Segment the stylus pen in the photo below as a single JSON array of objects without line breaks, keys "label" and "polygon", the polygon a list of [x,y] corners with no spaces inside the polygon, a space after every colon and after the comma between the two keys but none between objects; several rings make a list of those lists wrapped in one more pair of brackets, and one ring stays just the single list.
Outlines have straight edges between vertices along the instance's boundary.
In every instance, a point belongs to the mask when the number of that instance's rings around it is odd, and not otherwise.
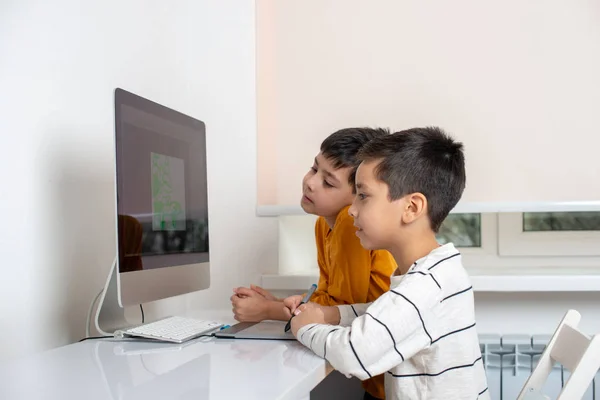
[{"label": "stylus pen", "polygon": [[[313,294],[317,288],[317,284],[312,284],[305,296],[302,300],[298,307],[300,307],[300,305],[308,303]],[[290,319],[286,325],[285,328],[284,332],[288,332],[290,330],[291,326],[291,321],[294,316],[293,314]]]}]

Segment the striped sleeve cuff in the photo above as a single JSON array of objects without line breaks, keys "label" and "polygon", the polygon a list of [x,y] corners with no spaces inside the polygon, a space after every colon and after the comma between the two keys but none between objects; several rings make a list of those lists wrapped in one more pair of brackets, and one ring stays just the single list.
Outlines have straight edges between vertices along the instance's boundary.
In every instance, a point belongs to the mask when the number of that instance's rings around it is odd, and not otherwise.
[{"label": "striped sleeve cuff", "polygon": [[343,326],[347,326],[351,325],[354,319],[358,316],[354,309],[353,309],[352,305],[340,305],[336,307],[338,307],[340,314],[340,323],[339,325]]},{"label": "striped sleeve cuff", "polygon": [[303,327],[298,331],[298,341],[313,351],[318,356],[322,358],[327,358],[327,341],[330,334],[341,329],[343,329],[338,326],[315,324],[311,324]]},{"label": "striped sleeve cuff", "polygon": [[318,325],[319,324],[308,324],[299,329],[297,333],[297,340],[305,346],[310,348],[311,336],[312,336],[310,331]]}]

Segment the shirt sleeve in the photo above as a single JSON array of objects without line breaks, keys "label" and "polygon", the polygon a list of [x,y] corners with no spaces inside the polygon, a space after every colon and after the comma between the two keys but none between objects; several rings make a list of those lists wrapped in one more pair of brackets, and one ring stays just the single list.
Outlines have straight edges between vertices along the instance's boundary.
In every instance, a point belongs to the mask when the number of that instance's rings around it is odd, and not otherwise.
[{"label": "shirt sleeve", "polygon": [[[424,323],[430,319],[436,296],[419,304],[398,288],[386,293],[368,307],[363,315],[354,318],[349,327],[313,324],[301,328],[298,333],[298,340],[318,355],[328,360],[334,368],[347,376],[355,376],[362,380],[366,380],[389,370],[431,345],[431,339]],[[344,315],[348,315],[348,308],[344,307]]]},{"label": "shirt sleeve", "polygon": [[347,326],[351,325],[355,318],[365,314],[368,308],[373,303],[366,303],[362,304],[344,305],[337,306],[339,310],[340,314],[340,323],[339,325],[343,326]]}]

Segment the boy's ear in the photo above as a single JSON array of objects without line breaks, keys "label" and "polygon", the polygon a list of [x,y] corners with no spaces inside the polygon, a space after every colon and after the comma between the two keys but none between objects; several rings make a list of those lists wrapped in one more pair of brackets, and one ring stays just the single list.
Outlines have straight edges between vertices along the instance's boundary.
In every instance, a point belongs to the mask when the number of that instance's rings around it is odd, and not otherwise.
[{"label": "boy's ear", "polygon": [[402,221],[406,224],[410,224],[418,219],[422,216],[427,214],[427,198],[421,193],[418,192],[406,195],[405,197],[404,208]]}]

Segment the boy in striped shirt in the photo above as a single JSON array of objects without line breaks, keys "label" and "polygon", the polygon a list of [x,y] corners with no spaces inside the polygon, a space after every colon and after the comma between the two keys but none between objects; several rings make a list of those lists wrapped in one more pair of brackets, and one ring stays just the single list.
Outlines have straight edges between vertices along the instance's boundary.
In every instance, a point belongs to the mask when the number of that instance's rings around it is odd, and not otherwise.
[{"label": "boy in striped shirt", "polygon": [[296,316],[292,320],[292,331],[299,341],[330,362],[333,367],[348,376],[355,376],[363,380],[385,372],[386,399],[490,399],[475,326],[473,291],[469,278],[462,265],[460,254],[452,244],[438,245],[435,235],[443,221],[462,196],[466,179],[462,144],[455,141],[438,128],[416,128],[375,139],[366,145],[359,153],[361,163],[356,174],[356,197],[349,210],[358,229],[357,235],[365,249],[386,249],[393,255],[398,265],[388,292],[372,303],[326,307],[310,303],[297,308],[297,303],[285,303]]}]

